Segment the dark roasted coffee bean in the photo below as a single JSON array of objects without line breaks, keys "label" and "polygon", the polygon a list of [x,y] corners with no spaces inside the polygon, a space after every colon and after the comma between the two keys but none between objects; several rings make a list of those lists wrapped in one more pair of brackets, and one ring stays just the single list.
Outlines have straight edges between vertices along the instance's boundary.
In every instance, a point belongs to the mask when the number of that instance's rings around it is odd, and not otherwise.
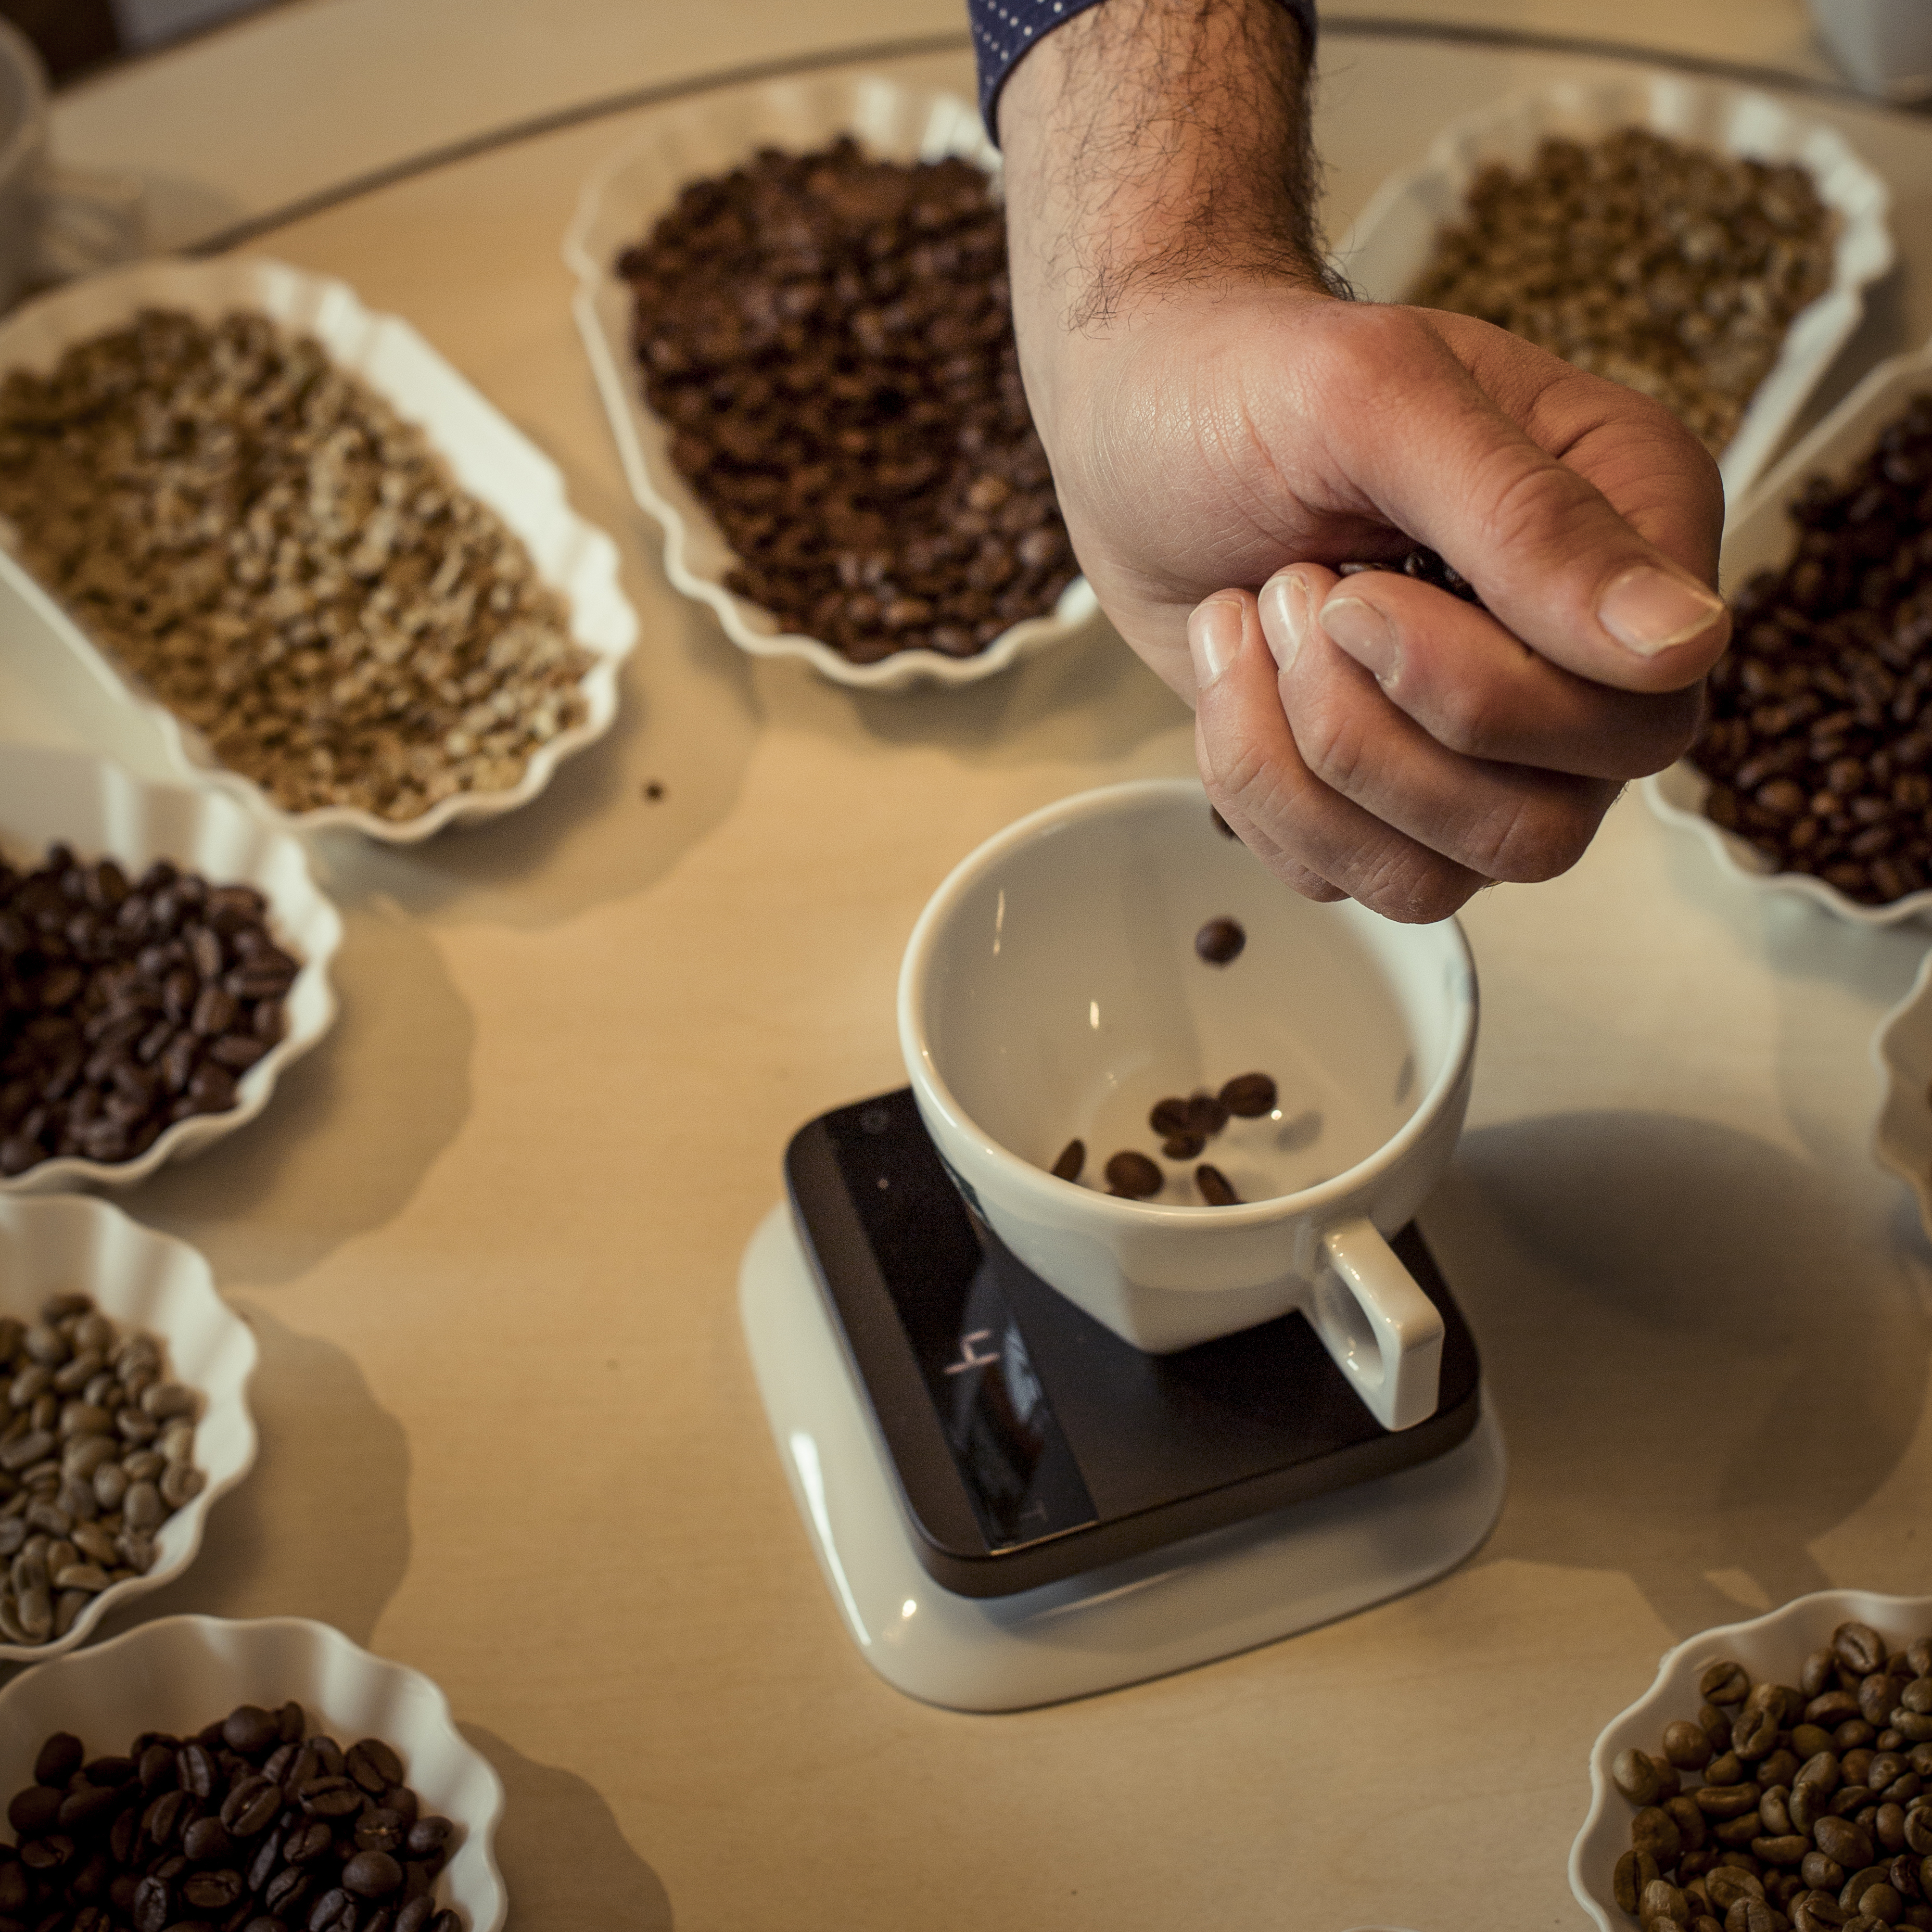
[{"label": "dark roasted coffee bean", "polygon": [[115,1788],[81,1784],[71,1790],[62,1803],[58,1820],[60,1830],[80,1834],[97,1826],[104,1828],[120,1807],[120,1797]]},{"label": "dark roasted coffee bean", "polygon": [[280,1812],[282,1801],[280,1787],[274,1780],[265,1776],[240,1778],[231,1788],[220,1808],[220,1822],[236,1838],[252,1838],[270,1827]]},{"label": "dark roasted coffee bean", "polygon": [[1220,916],[1205,922],[1195,934],[1195,952],[1204,962],[1223,967],[1237,958],[1246,946],[1246,936],[1244,928],[1232,917]]},{"label": "dark roasted coffee bean", "polygon": [[230,1911],[244,1896],[245,1887],[241,1874],[230,1868],[194,1873],[184,1879],[181,1886],[182,1897],[186,1903],[200,1910],[216,1913]]},{"label": "dark roasted coffee bean", "polygon": [[1086,1152],[1084,1142],[1077,1138],[1068,1142],[1057,1158],[1051,1171],[1056,1178],[1070,1182],[1078,1182],[1084,1167]]},{"label": "dark roasted coffee bean", "polygon": [[218,1817],[202,1816],[191,1822],[182,1833],[182,1847],[184,1855],[196,1863],[221,1863],[233,1850],[233,1841],[228,1831]]},{"label": "dark roasted coffee bean", "polygon": [[1190,1132],[1188,1103],[1184,1097],[1170,1096],[1157,1102],[1150,1113],[1149,1124],[1156,1136],[1165,1138]]},{"label": "dark roasted coffee bean", "polygon": [[1183,1132],[1162,1141],[1161,1150],[1165,1158],[1178,1161],[1192,1160],[1204,1150],[1206,1143],[1204,1137],[1192,1132]]},{"label": "dark roasted coffee bean", "polygon": [[292,1865],[277,1873],[262,1888],[262,1901],[271,1913],[281,1918],[291,1919],[307,1900],[313,1888],[314,1881],[307,1872]]},{"label": "dark roasted coffee bean", "polygon": [[1195,1169],[1195,1180],[1205,1203],[1216,1207],[1240,1204],[1240,1198],[1236,1190],[1218,1168],[1209,1163],[1202,1162]]},{"label": "dark roasted coffee bean", "polygon": [[1201,1090],[1190,1096],[1186,1101],[1186,1131],[1207,1141],[1219,1134],[1228,1123],[1228,1111],[1218,1096]]},{"label": "dark roasted coffee bean", "polygon": [[372,1899],[384,1899],[401,1887],[404,1876],[401,1865],[394,1857],[382,1851],[365,1850],[359,1852],[344,1865],[341,1882],[346,1888],[361,1897]]},{"label": "dark roasted coffee bean", "polygon": [[38,1784],[64,1788],[83,1762],[86,1750],[81,1739],[66,1732],[58,1732],[49,1738],[36,1757],[33,1775]]},{"label": "dark roasted coffee bean", "polygon": [[354,1840],[358,1850],[394,1853],[405,1850],[410,1821],[404,1820],[400,1813],[380,1806],[364,1814],[355,1822]]},{"label": "dark roasted coffee bean", "polygon": [[310,1909],[306,1922],[310,1932],[335,1932],[346,1913],[352,1923],[356,1905],[354,1897],[341,1887],[334,1887],[320,1894]]},{"label": "dark roasted coffee bean", "polygon": [[419,1860],[441,1859],[446,1853],[454,1831],[449,1819],[434,1815],[426,1815],[418,1818],[410,1828],[406,1845],[410,1857]]},{"label": "dark roasted coffee bean", "polygon": [[360,1811],[363,1796],[350,1779],[340,1775],[320,1777],[308,1781],[298,1790],[298,1801],[304,1813],[317,1820],[336,1820]]},{"label": "dark roasted coffee bean", "polygon": [[1220,1090],[1219,1100],[1232,1116],[1254,1119],[1268,1114],[1274,1108],[1277,1097],[1276,1082],[1268,1074],[1257,1072],[1238,1076],[1226,1082]]},{"label": "dark roasted coffee bean", "polygon": [[308,1865],[327,1853],[333,1844],[333,1831],[326,1820],[312,1820],[292,1828],[284,1840],[284,1856],[290,1865]]},{"label": "dark roasted coffee bean", "polygon": [[228,1748],[248,1758],[265,1757],[280,1740],[274,1714],[260,1707],[244,1705],[232,1711],[223,1725],[223,1738]]},{"label": "dark roasted coffee bean", "polygon": [[216,1762],[208,1747],[197,1741],[184,1746],[177,1756],[178,1774],[180,1788],[197,1801],[207,1801],[214,1791],[218,1774]]},{"label": "dark roasted coffee bean", "polygon": [[1110,1191],[1130,1198],[1146,1198],[1159,1192],[1163,1184],[1161,1172],[1153,1160],[1135,1150],[1122,1150],[1108,1160],[1104,1172]]},{"label": "dark roasted coffee bean", "polygon": [[39,1785],[22,1790],[10,1802],[8,1814],[9,1824],[20,1838],[27,1839],[53,1830],[64,1800],[63,1792],[50,1786]]}]

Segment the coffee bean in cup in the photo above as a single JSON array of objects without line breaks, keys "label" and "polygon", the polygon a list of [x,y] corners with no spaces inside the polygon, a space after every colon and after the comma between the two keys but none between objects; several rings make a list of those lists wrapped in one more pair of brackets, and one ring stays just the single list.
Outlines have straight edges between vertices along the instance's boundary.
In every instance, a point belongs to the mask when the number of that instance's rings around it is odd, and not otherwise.
[{"label": "coffee bean in cup", "polygon": [[463,1932],[463,1915],[435,1901],[434,1887],[458,1839],[451,1820],[424,1811],[396,1750],[376,1737],[343,1748],[326,1734],[310,1734],[303,1707],[292,1701],[273,1710],[245,1703],[188,1737],[144,1731],[121,1754],[91,1757],[79,1736],[57,1732],[40,1746],[32,1783],[13,1796],[7,1814],[16,1841],[0,1845],[0,1923],[91,1932],[186,1932],[189,1927],[277,1932]]},{"label": "coffee bean in cup", "polygon": [[164,1342],[142,1330],[122,1330],[82,1293],[52,1296],[32,1323],[0,1316],[0,1641],[34,1646],[64,1636],[92,1600],[117,1583],[146,1573],[155,1562],[157,1537],[166,1520],[201,1492],[206,1480],[193,1458],[198,1396],[169,1378]]},{"label": "coffee bean in cup", "polygon": [[36,868],[21,873],[0,861],[0,1174],[16,1175],[51,1157],[76,1156],[111,1165],[137,1157],[174,1121],[234,1106],[238,1081],[284,1035],[285,1001],[300,964],[273,939],[265,897],[250,885],[215,884],[159,860],[131,880],[110,856],[86,862],[56,843]]},{"label": "coffee bean in cup", "polygon": [[691,182],[645,239],[616,263],[634,298],[633,333],[649,406],[672,430],[670,459],[714,518],[737,556],[727,584],[793,631],[823,640],[857,664],[921,647],[953,658],[977,654],[1016,622],[1050,612],[1076,572],[1044,452],[1030,422],[1013,340],[1003,214],[986,175],[958,158],[913,164],[873,158],[846,138],[800,155],[766,150],[727,174]]},{"label": "coffee bean in cup", "polygon": [[1699,1711],[1666,1725],[1658,1753],[1628,1747],[1612,1760],[1610,1779],[1633,1809],[1630,1849],[1616,1862],[1612,1886],[1617,1905],[1652,1932],[1666,1923],[1688,1932],[1747,1927],[1753,1932],[1823,1932],[1905,1925],[1932,1932],[1932,1638],[1921,1637],[1896,1651],[1870,1625],[1850,1621],[1798,1666],[1795,1684],[1757,1682],[1735,1660],[1714,1660],[1701,1673]]}]

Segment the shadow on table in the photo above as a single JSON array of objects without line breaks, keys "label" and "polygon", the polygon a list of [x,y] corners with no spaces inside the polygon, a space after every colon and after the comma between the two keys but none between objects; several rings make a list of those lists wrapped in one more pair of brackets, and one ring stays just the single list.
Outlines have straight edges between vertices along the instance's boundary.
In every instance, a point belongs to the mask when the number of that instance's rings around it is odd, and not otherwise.
[{"label": "shadow on table", "polygon": [[170,1585],[110,1616],[103,1625],[103,1638],[160,1616],[193,1612],[238,1618],[285,1615],[316,1618],[365,1646],[407,1570],[412,1543],[407,1504],[411,1456],[402,1425],[378,1404],[353,1358],[330,1341],[297,1334],[256,1304],[239,1307],[256,1339],[261,1356],[249,1396],[260,1441],[255,1468],[211,1509],[202,1546],[188,1570]]},{"label": "shadow on table", "polygon": [[[1808,1546],[1864,1504],[1894,1469],[1918,1424],[1928,1378],[1928,1334],[1908,1274],[1895,1257],[1855,1242],[1846,1213],[1821,1175],[1775,1147],[1725,1127],[1660,1114],[1600,1112],[1531,1120],[1472,1132],[1424,1218],[1431,1244],[1472,1322],[1508,1444],[1510,1487],[1503,1517],[1478,1562],[1508,1558],[1627,1572],[1679,1636],[1731,1618],[1756,1592],[1774,1604],[1827,1583]],[[1932,1554],[1903,1536],[1892,1568],[1858,1582],[1879,1591],[1932,1588]]]},{"label": "shadow on table", "polygon": [[932,745],[977,766],[1013,766],[1046,760],[1088,762],[1126,758],[1151,738],[1189,725],[1192,715],[1103,618],[1095,618],[1077,634],[980,682],[958,686],[930,685],[900,693],[872,693],[837,686],[799,663],[760,667],[758,688],[766,715],[782,714],[792,725],[843,740],[856,736],[894,746]]},{"label": "shadow on table", "polygon": [[347,1239],[386,1223],[402,1209],[469,1114],[474,1022],[433,940],[392,904],[378,902],[352,912],[331,974],[340,1003],[336,1024],[314,1048],[285,1072],[262,1114],[195,1160],[166,1166],[124,1197],[130,1213],[202,1248],[220,1283],[272,1284],[299,1277]]},{"label": "shadow on table", "polygon": [[506,1808],[494,1845],[509,1898],[509,1928],[598,1928],[600,1932],[668,1932],[674,1923],[670,1900],[656,1872],[629,1846],[608,1804],[590,1784],[572,1772],[530,1760],[486,1728],[465,1723],[458,1726],[464,1736],[494,1767],[506,1786]]}]

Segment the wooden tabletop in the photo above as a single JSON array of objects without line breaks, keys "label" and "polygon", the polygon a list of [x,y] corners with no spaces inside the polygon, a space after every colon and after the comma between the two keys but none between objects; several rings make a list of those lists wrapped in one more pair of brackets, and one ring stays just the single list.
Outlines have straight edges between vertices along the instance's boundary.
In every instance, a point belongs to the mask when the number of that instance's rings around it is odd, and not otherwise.
[{"label": "wooden tabletop", "polygon": [[[1320,1630],[1156,1683],[1017,1716],[962,1717],[908,1701],[866,1669],[820,1577],[760,1414],[736,1319],[736,1270],[795,1126],[827,1106],[900,1083],[892,997],[900,952],[924,898],[966,850],[1028,808],[1096,783],[1192,769],[1189,715],[1105,628],[971,688],[872,698],[741,653],[664,578],[655,529],[631,502],[572,322],[559,244],[585,176],[655,111],[562,112],[617,90],[960,26],[952,2],[646,10],[583,0],[547,34],[530,6],[308,0],[68,96],[58,126],[70,158],[138,162],[202,198],[203,234],[460,138],[478,148],[276,228],[255,243],[406,316],[562,466],[575,506],[616,536],[643,627],[614,731],[514,818],[404,850],[318,838],[317,871],[345,915],[340,1024],[249,1131],[120,1197],[135,1216],[196,1242],[261,1340],[260,1466],[216,1510],[199,1562],[139,1611],[309,1614],[434,1676],[509,1791],[500,1849],[519,1928],[794,1932],[1043,1926],[1086,1928],[1580,1926],[1564,1862],[1588,1800],[1588,1747],[1681,1636],[1827,1583],[1932,1592],[1927,1358],[1932,1254],[1904,1191],[1871,1160],[1872,1033],[1925,950],[1924,931],[1860,932],[1720,878],[1700,847],[1626,796],[1580,866],[1553,884],[1486,892],[1466,914],[1484,1000],[1474,1102],[1456,1165],[1423,1220],[1474,1326],[1511,1458],[1508,1502],[1485,1547],[1436,1586]],[[1604,32],[1600,8],[1493,0],[1430,32],[1406,4],[1330,18],[1321,103],[1333,232],[1451,115],[1528,85],[1626,67],[1546,43]],[[1902,264],[1822,394],[1932,329],[1932,128],[1825,91],[1802,98],[1892,182]],[[159,758],[14,612],[0,612],[0,730]],[[1618,9],[1618,31],[1702,60],[1710,20],[1734,25],[1733,58],[1817,81],[1796,5],[1663,6]],[[963,42],[868,63],[902,78],[970,84]],[[196,87],[252,76],[226,128],[189,124]],[[495,51],[442,74],[436,52],[468,30]],[[496,139],[514,120],[556,111],[554,131]]]}]

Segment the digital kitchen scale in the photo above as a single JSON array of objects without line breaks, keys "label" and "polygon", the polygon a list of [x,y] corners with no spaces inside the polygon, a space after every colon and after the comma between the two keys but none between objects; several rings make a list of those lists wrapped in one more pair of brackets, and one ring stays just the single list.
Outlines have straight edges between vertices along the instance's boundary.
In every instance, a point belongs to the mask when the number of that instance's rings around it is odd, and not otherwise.
[{"label": "digital kitchen scale", "polygon": [[740,1304],[757,1378],[784,1468],[822,1568],[862,1655],[901,1690],[950,1708],[992,1712],[1052,1702],[1166,1673],[1305,1629],[1416,1586],[1454,1566],[1482,1541],[1500,1509],[1505,1470],[1500,1432],[1484,1407],[1474,1340],[1414,1228],[1392,1244],[1445,1318],[1441,1398],[1434,1415],[1409,1431],[1383,1431],[1298,1314],[1167,1357],[1135,1350],[1031,1274],[966,1210],[926,1133],[908,1089],[826,1114],[796,1135],[785,1156],[789,1202],[766,1219],[746,1252]]}]

